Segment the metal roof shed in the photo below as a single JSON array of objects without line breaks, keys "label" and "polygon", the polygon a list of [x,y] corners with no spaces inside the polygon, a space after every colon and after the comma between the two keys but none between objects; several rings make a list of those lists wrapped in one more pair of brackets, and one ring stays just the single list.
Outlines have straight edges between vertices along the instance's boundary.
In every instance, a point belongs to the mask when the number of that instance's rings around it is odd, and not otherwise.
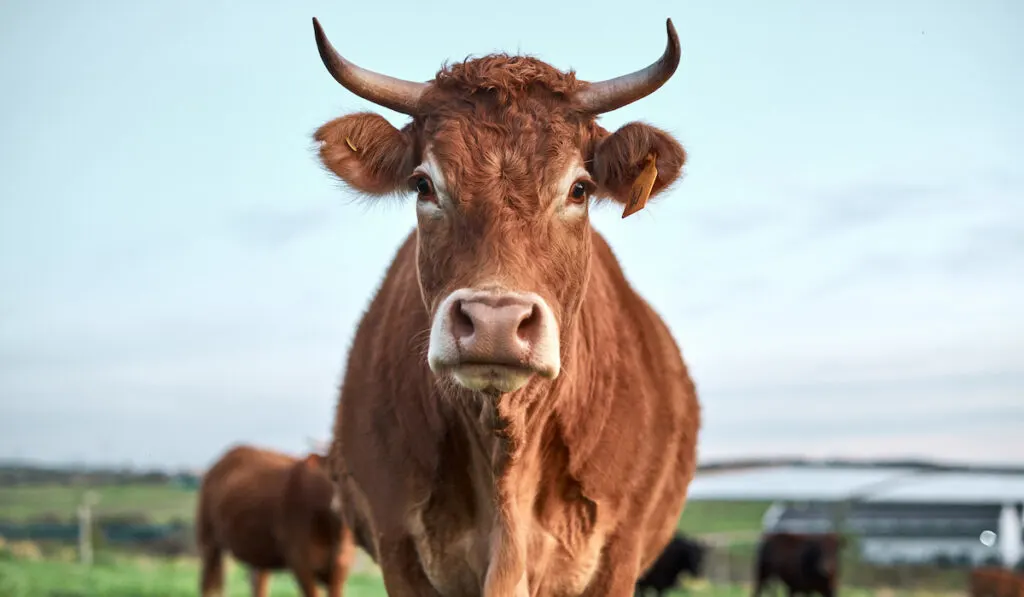
[{"label": "metal roof shed", "polygon": [[922,472],[910,478],[903,479],[873,492],[867,497],[867,501],[880,502],[898,502],[964,504],[991,504],[1024,503],[1024,475],[1016,474],[933,472]]},{"label": "metal roof shed", "polygon": [[997,536],[1001,555],[1005,566],[1014,566],[1024,554],[1023,535],[1020,508],[1024,501],[1024,475],[1017,474],[933,472],[920,474],[910,479],[874,493],[867,501],[875,503],[937,503],[963,505],[1002,505]]},{"label": "metal roof shed", "polygon": [[840,468],[821,466],[779,466],[749,470],[698,474],[691,484],[688,493],[688,500],[743,501],[817,501],[838,502],[856,498],[903,477],[917,473],[913,468]]}]

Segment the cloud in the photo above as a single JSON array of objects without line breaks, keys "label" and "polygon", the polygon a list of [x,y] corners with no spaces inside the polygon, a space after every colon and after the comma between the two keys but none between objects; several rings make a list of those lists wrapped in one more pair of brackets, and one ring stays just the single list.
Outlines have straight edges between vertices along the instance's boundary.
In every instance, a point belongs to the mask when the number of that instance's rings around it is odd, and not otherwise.
[{"label": "cloud", "polygon": [[860,428],[852,427],[818,435],[809,435],[803,432],[777,432],[768,424],[756,432],[742,434],[728,434],[718,429],[701,432],[700,457],[708,460],[740,457],[763,456],[765,444],[772,446],[771,455],[783,454],[817,458],[839,457],[864,459],[877,458],[887,459],[916,458],[953,462],[1019,465],[1021,461],[1018,455],[1024,452],[1024,436],[1019,431],[1020,421],[1004,421],[990,425],[935,429],[924,425],[889,429],[885,432],[863,434]]},{"label": "cloud", "polygon": [[1014,400],[1024,389],[1024,369],[969,375],[940,375],[862,382],[805,384],[798,386],[761,386],[753,384],[745,389],[705,387],[701,395],[706,426],[723,442],[742,440],[748,436],[764,437],[767,441],[796,435],[811,443],[840,436],[869,442],[878,437],[925,430],[955,435],[962,432],[1001,428],[1008,422],[1024,423],[1024,404]]},{"label": "cloud", "polygon": [[957,274],[1012,266],[1020,272],[1024,266],[1024,220],[1008,219],[987,223],[971,227],[965,231],[960,242],[952,246],[933,264],[950,274]]},{"label": "cloud", "polygon": [[[941,242],[923,240],[916,248],[913,241],[908,241],[903,250],[893,247],[865,248],[858,257],[840,265],[808,289],[805,296],[811,300],[817,300],[856,285],[873,284],[881,291],[886,286],[913,278],[933,277],[933,286],[945,285],[958,288],[952,292],[969,292],[971,281],[994,276],[1001,279],[998,283],[1005,291],[1023,284],[1012,272],[1024,270],[1024,226],[1011,218],[998,221],[993,217],[992,221],[966,222],[945,233]],[[908,235],[913,232],[902,227]]]},{"label": "cloud", "polygon": [[756,234],[779,223],[779,210],[763,205],[743,205],[736,209],[725,209],[721,206],[706,207],[688,212],[681,220],[686,228],[692,229],[701,235],[721,240],[727,240],[750,234]]},{"label": "cloud", "polygon": [[251,209],[236,214],[229,219],[229,228],[235,238],[246,245],[261,248],[278,248],[325,227],[331,223],[334,212],[326,206],[321,206],[289,210],[265,206]]},{"label": "cloud", "polygon": [[819,231],[823,234],[831,234],[841,230],[870,225],[894,217],[907,215],[923,208],[930,210],[947,208],[955,204],[959,193],[957,187],[929,182],[905,180],[890,181],[867,181],[847,187],[828,191],[815,195],[814,199],[806,201],[812,209],[809,216],[809,228],[813,231]]}]

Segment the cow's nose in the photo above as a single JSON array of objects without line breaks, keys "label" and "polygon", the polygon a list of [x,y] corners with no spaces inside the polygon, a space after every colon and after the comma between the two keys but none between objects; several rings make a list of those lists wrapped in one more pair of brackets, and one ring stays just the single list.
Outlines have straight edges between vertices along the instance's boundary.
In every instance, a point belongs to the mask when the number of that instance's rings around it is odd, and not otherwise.
[{"label": "cow's nose", "polygon": [[513,392],[525,385],[535,374],[548,379],[558,378],[561,364],[558,322],[551,308],[537,293],[460,288],[452,292],[441,303],[431,325],[427,362],[432,371],[439,376],[449,371],[457,383],[470,390],[496,389],[501,392]]},{"label": "cow's nose", "polygon": [[454,301],[451,307],[451,331],[459,347],[463,362],[471,362],[514,366],[526,366],[534,347],[540,339],[542,332],[541,320],[543,311],[535,302],[516,296],[480,296]]}]

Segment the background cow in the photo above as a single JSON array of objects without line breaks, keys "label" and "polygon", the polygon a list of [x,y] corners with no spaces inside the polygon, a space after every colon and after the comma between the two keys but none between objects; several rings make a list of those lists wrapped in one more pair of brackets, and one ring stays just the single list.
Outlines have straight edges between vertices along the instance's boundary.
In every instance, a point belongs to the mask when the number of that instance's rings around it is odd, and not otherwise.
[{"label": "background cow", "polygon": [[627,217],[677,181],[687,155],[676,138],[652,126],[634,121],[610,133],[595,118],[651,94],[674,74],[680,59],[679,40],[669,20],[664,55],[649,67],[608,81],[588,83],[532,57],[492,55],[446,66],[428,83],[399,80],[358,67],[338,54],[314,18],[315,37],[323,63],[339,83],[362,98],[413,117],[400,131],[376,113],[351,114],[325,123],[315,134],[322,163],[348,186],[369,198],[414,192],[417,227],[402,244],[357,329],[351,348],[339,399],[332,454],[346,518],[380,564],[389,596],[474,595],[502,596],[555,595],[631,596],[640,572],[653,562],[675,530],[694,471],[700,415],[696,392],[677,345],[665,323],[631,287],[608,244],[589,224],[590,199],[618,201]]},{"label": "background cow", "polygon": [[760,543],[755,563],[754,586],[753,596],[757,597],[761,592],[765,582],[774,579],[782,582],[788,589],[790,594],[807,594],[818,593],[825,597],[830,597],[836,594],[839,559],[839,550],[843,543],[842,538],[835,534],[808,534],[774,533],[765,535]]},{"label": "background cow", "polygon": [[202,480],[197,508],[196,537],[201,559],[201,594],[205,597],[222,594],[224,581],[223,552],[228,552],[251,569],[253,594],[260,597],[266,596],[269,571],[288,569],[293,573],[305,597],[317,595],[316,581],[325,584],[331,597],[339,597],[354,554],[351,535],[343,526],[337,500],[333,499],[333,487],[324,468],[324,459],[315,452],[300,460],[284,454],[243,445],[231,448],[207,471]]},{"label": "background cow", "polygon": [[972,569],[970,573],[969,586],[969,597],[1024,597],[1024,575],[1017,571],[995,566],[985,566]]},{"label": "background cow", "polygon": [[653,564],[638,581],[636,587],[639,595],[645,595],[650,588],[659,596],[676,585],[679,575],[685,572],[696,578],[702,576],[705,557],[707,547],[699,541],[691,539],[681,534],[676,534],[664,549]]}]

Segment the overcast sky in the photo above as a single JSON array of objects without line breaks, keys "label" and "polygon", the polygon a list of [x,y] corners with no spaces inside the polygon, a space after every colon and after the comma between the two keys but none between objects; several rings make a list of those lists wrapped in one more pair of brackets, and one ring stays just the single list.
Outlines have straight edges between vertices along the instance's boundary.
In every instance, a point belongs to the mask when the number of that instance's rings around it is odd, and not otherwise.
[{"label": "overcast sky", "polygon": [[310,135],[322,122],[355,110],[374,109],[399,126],[407,118],[371,105],[338,87],[318,59],[310,19],[317,15],[338,50],[359,65],[409,79],[428,80],[443,62],[495,51],[530,53],[592,81],[650,64],[664,50],[664,18],[673,17],[684,51],[678,73],[655,95],[601,118],[609,130],[639,118],[675,133],[691,154],[684,181],[657,203],[627,220],[605,207],[594,218],[635,286],[668,321],[692,370],[704,405],[701,458],[770,455],[929,457],[978,462],[1024,462],[1024,37],[1024,5],[1016,1],[697,1],[565,2],[527,0],[485,8],[480,2],[147,2],[111,0],[100,3],[4,2],[0,12],[0,458],[202,466],[236,440],[300,452],[308,437],[327,438],[351,334],[396,249],[415,221],[413,202],[360,206],[317,164]]}]

